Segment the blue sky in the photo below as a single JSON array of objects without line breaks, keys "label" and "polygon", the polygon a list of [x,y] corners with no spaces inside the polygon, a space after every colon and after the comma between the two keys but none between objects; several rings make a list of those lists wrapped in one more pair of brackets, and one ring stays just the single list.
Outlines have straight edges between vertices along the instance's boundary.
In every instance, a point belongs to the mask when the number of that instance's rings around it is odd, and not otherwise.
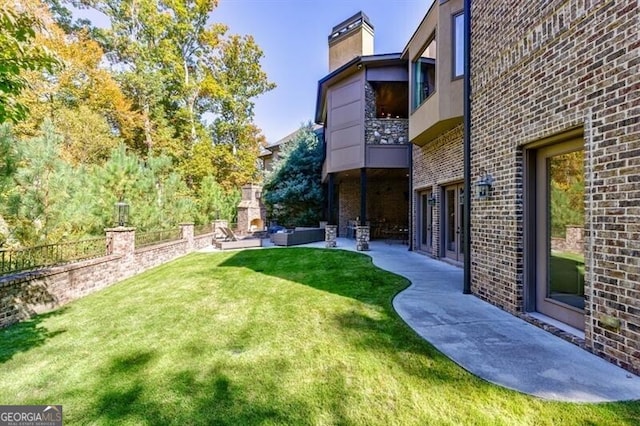
[{"label": "blue sky", "polygon": [[230,33],[253,35],[265,54],[262,65],[271,80],[277,84],[276,88],[256,100],[255,123],[263,130],[268,142],[274,142],[295,130],[303,123],[314,118],[317,84],[318,80],[328,73],[328,50],[327,39],[332,27],[359,11],[363,11],[370,19],[375,31],[375,53],[385,53],[400,52],[404,47],[431,5],[432,0],[221,0],[210,21],[228,24]]}]

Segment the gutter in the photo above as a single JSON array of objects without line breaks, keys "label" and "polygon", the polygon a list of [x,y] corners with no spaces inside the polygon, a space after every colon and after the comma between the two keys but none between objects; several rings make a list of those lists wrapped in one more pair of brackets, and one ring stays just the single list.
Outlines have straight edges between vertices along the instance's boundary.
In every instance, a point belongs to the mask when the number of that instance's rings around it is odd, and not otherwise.
[{"label": "gutter", "polygon": [[463,246],[464,258],[463,294],[471,294],[471,193],[472,189],[471,178],[471,61],[471,0],[464,0],[464,43],[465,47],[464,56],[464,110],[463,115],[464,137],[463,147],[464,155],[464,215],[463,234],[464,242]]}]

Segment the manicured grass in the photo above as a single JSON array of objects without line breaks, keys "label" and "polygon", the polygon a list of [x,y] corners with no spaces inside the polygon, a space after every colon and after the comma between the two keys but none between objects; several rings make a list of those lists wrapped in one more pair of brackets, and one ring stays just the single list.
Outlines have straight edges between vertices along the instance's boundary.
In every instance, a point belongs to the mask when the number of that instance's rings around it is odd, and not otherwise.
[{"label": "manicured grass", "polygon": [[391,307],[391,298],[408,284],[404,279],[375,268],[367,256],[343,251],[290,248],[215,254],[194,254],[150,271],[71,304],[58,311],[0,331],[0,404],[63,404],[66,424],[217,424],[240,425],[262,424],[453,425],[468,424],[491,425],[630,425],[640,423],[640,403],[618,403],[593,405],[546,402],[491,385],[465,372],[417,336],[399,318]]},{"label": "manicured grass", "polygon": [[578,254],[566,252],[553,252],[550,257],[550,278],[552,291],[571,294],[583,294],[584,290],[584,256]]}]

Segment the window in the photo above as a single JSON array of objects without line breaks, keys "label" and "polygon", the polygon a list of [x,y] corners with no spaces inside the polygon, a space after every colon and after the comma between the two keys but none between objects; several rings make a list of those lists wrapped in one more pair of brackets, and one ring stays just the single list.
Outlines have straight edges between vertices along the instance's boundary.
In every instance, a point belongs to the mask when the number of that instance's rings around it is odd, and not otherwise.
[{"label": "window", "polygon": [[464,75],[464,53],[465,49],[464,40],[464,12],[453,16],[453,45],[454,49],[453,54],[453,76],[455,79]]},{"label": "window", "polygon": [[381,118],[401,118],[406,119],[408,115],[409,102],[408,98],[409,92],[406,82],[388,82],[382,81],[380,82],[370,82],[371,85],[375,92],[376,113],[376,117]]},{"label": "window", "polygon": [[436,89],[436,42],[434,34],[420,56],[413,62],[413,92],[412,96],[414,109],[420,106]]},{"label": "window", "polygon": [[585,217],[585,194],[584,141],[582,137],[532,150],[528,154],[527,176],[526,215],[530,219],[526,226],[526,248],[528,309],[537,311],[580,330],[584,330],[585,294],[585,254],[584,239]]}]

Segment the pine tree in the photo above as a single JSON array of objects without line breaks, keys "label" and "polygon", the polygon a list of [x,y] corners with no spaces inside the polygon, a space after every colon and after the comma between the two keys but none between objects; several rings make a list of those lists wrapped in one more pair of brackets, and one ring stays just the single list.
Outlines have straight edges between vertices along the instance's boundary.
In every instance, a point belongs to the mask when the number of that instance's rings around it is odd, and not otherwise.
[{"label": "pine tree", "polygon": [[264,198],[272,218],[282,225],[289,226],[315,225],[320,219],[322,210],[323,196],[321,182],[321,174],[323,147],[312,127],[311,122],[300,129],[292,141],[287,144],[282,151],[279,159],[276,163],[274,169],[266,178],[264,189]]}]

